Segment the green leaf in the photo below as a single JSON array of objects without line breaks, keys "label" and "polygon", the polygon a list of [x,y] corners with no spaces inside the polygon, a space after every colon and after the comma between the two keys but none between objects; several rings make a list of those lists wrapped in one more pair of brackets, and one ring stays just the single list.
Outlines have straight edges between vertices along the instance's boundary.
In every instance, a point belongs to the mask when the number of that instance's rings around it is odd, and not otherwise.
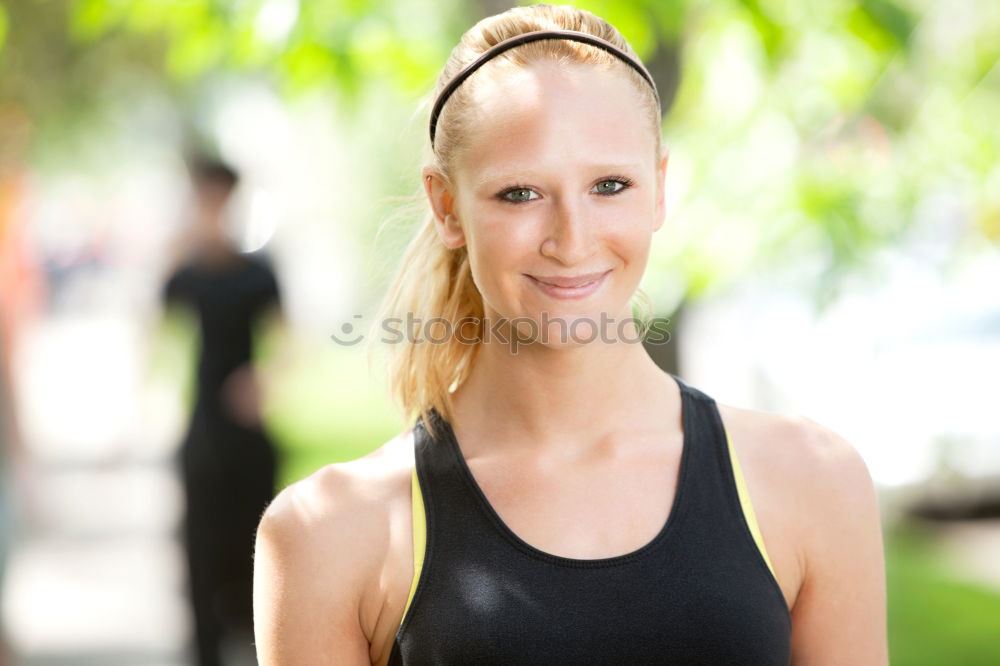
[{"label": "green leaf", "polygon": [[6,10],[3,4],[0,2],[0,51],[2,51],[6,36],[8,25],[8,20]]},{"label": "green leaf", "polygon": [[212,21],[201,25],[195,29],[181,35],[179,39],[171,45],[167,58],[167,69],[172,76],[184,80],[192,79],[208,70],[219,63],[225,51],[226,33],[224,27]]},{"label": "green leaf", "polygon": [[903,8],[896,3],[889,0],[864,0],[860,3],[861,8],[871,21],[875,25],[886,35],[890,37],[893,45],[905,49],[909,44],[909,40],[915,24],[914,18]]},{"label": "green leaf", "polygon": [[69,17],[69,34],[74,40],[85,43],[95,41],[106,34],[120,19],[120,8],[114,7],[106,0],[79,0],[72,7]]}]

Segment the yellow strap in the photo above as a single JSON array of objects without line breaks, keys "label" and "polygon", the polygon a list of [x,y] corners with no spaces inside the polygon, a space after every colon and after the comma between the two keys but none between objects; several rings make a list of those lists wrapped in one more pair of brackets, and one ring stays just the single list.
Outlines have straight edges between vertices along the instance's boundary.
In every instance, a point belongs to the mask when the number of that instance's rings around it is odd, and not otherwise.
[{"label": "yellow strap", "polygon": [[774,568],[768,556],[746,485],[737,456],[727,430],[726,437],[740,501],[747,522],[753,537],[763,557],[773,576],[777,579]]},{"label": "yellow strap", "polygon": [[411,474],[411,492],[413,551],[413,576],[408,597],[404,608],[403,619],[405,617],[417,587],[424,559],[426,539],[426,523],[423,500],[415,466]]}]

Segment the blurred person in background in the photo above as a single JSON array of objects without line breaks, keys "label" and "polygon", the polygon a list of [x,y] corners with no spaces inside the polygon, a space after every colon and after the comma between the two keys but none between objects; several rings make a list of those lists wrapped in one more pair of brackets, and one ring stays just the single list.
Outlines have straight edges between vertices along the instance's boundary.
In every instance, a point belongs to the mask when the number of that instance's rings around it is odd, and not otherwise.
[{"label": "blurred person in background", "polygon": [[165,305],[189,307],[199,321],[199,357],[196,376],[196,397],[189,427],[178,454],[186,502],[183,526],[195,630],[197,663],[201,666],[220,665],[229,645],[252,656],[252,553],[256,525],[264,509],[274,495],[278,454],[261,420],[259,375],[253,359],[255,333],[280,319],[279,285],[268,261],[256,254],[240,253],[227,233],[227,205],[238,183],[238,173],[220,161],[202,157],[194,159],[190,169],[195,198],[195,219],[183,250],[163,290]]}]

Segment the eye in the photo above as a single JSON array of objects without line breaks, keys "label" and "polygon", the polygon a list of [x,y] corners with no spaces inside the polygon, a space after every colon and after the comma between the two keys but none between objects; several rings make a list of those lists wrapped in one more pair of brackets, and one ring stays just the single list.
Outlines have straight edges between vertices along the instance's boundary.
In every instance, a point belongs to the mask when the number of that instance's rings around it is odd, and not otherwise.
[{"label": "eye", "polygon": [[592,191],[602,195],[613,195],[629,187],[632,183],[631,179],[623,178],[613,178],[598,182],[594,187]]},{"label": "eye", "polygon": [[524,187],[514,187],[500,193],[500,198],[508,202],[515,203],[519,203],[528,201],[539,198],[537,194],[531,189]]}]

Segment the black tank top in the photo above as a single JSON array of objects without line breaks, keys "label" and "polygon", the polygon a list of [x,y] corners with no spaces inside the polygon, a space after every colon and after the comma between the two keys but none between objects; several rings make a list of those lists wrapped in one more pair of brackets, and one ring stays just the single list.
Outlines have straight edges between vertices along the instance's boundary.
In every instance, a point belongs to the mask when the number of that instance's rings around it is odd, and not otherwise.
[{"label": "black tank top", "polygon": [[601,559],[574,559],[543,552],[521,540],[503,523],[472,476],[449,424],[435,410],[430,413],[440,434],[433,440],[420,420],[414,428],[416,474],[426,520],[426,546],[415,589],[397,632],[389,666],[437,664],[659,664],[764,665],[790,664],[790,614],[784,596],[752,534],[740,502],[727,447],[727,436],[714,399],[672,375],[680,387],[683,415],[683,445],[677,487],[669,515],[659,533],[647,544],[629,553]]}]

